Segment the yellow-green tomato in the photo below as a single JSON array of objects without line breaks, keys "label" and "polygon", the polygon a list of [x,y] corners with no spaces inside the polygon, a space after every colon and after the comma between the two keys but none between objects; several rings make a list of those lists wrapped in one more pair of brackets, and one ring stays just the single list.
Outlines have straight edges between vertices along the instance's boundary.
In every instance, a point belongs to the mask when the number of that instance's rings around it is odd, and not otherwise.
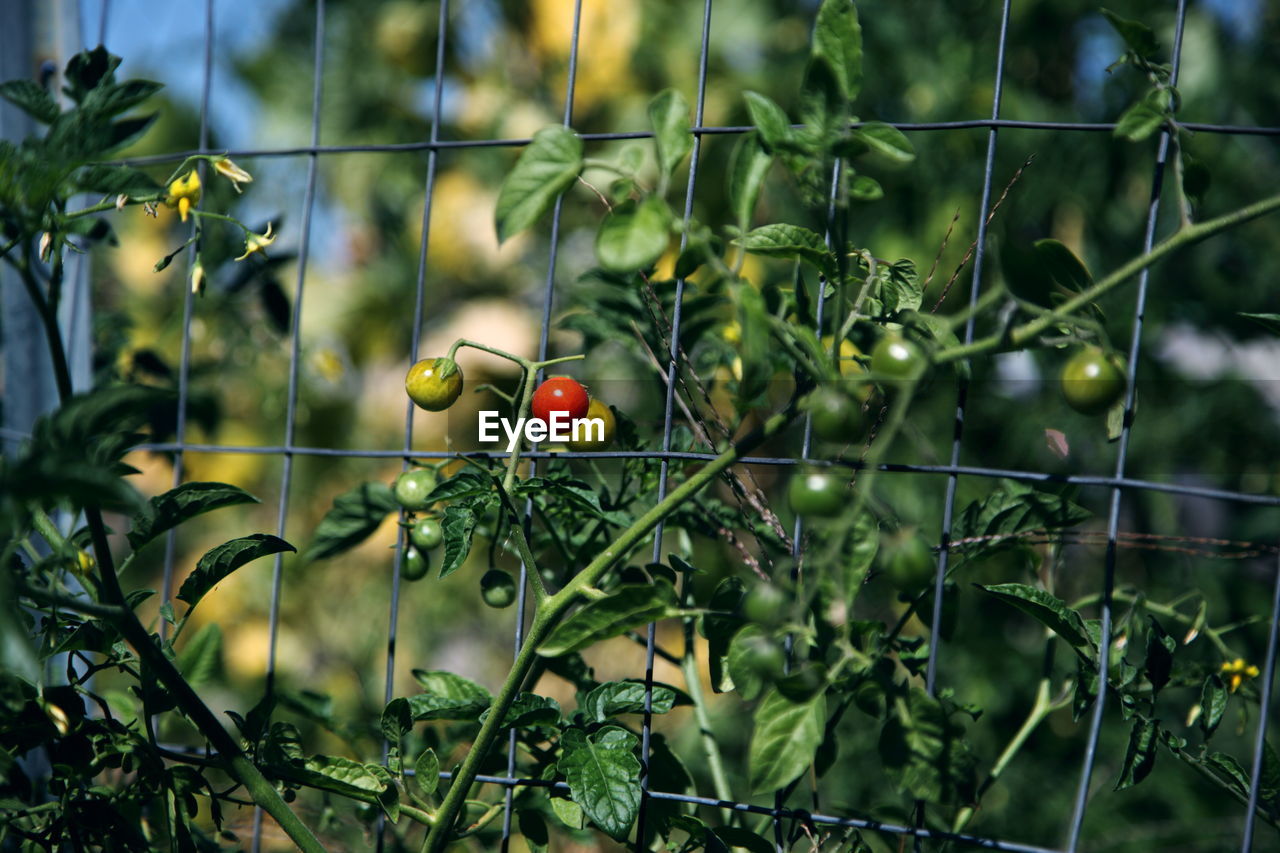
[{"label": "yellow-green tomato", "polygon": [[410,540],[415,547],[424,551],[428,551],[439,547],[443,540],[443,531],[439,521],[432,518],[424,518],[416,521],[410,531]]},{"label": "yellow-green tomato", "polygon": [[584,418],[591,421],[598,420],[602,423],[602,435],[597,435],[593,424],[588,431],[581,434],[579,440],[571,440],[566,444],[571,451],[579,452],[600,451],[608,449],[613,443],[616,432],[616,419],[610,407],[598,399],[592,398]]},{"label": "yellow-green tomato", "polygon": [[437,485],[438,479],[435,470],[424,468],[415,468],[402,472],[397,478],[393,487],[393,494],[397,502],[406,510],[412,512],[424,510],[431,506],[428,497]]},{"label": "yellow-green tomato", "polygon": [[407,394],[418,406],[429,411],[441,411],[450,407],[460,396],[463,385],[463,374],[456,362],[445,357],[423,359],[412,365],[406,375],[405,384]]},{"label": "yellow-green tomato", "polygon": [[1070,358],[1063,367],[1060,377],[1062,392],[1069,406],[1082,414],[1095,415],[1107,411],[1123,398],[1126,387],[1126,380],[1117,357],[1104,353],[1100,348],[1090,346],[1079,351]]}]

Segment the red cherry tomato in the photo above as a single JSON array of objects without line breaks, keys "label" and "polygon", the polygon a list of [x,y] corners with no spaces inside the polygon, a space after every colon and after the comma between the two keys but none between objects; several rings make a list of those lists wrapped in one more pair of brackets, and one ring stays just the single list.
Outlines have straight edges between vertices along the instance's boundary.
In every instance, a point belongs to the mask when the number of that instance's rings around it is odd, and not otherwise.
[{"label": "red cherry tomato", "polygon": [[590,398],[586,389],[573,378],[562,376],[554,376],[544,381],[535,391],[532,397],[532,415],[550,424],[553,412],[565,412],[570,421],[586,417],[590,404]]}]

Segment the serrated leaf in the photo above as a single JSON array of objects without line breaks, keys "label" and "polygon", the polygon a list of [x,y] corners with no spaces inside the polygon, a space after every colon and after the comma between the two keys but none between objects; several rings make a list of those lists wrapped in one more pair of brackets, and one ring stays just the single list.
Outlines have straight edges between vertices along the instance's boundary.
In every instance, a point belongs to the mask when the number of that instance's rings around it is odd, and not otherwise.
[{"label": "serrated leaf", "polygon": [[557,197],[575,181],[582,169],[583,143],[571,129],[561,126],[550,126],[537,132],[501,185],[495,213],[495,225],[500,243],[530,226],[553,205]]},{"label": "serrated leaf", "polygon": [[852,0],[825,0],[817,13],[811,49],[811,56],[825,58],[835,73],[842,97],[847,101],[855,99],[860,92],[862,76],[862,38],[856,8]]},{"label": "serrated leaf", "polygon": [[1085,626],[1083,619],[1063,601],[1044,590],[1018,583],[1007,583],[990,586],[974,585],[980,589],[1019,609],[1031,616],[1068,642],[1080,656],[1090,661],[1098,649]]},{"label": "serrated leaf", "polygon": [[61,112],[52,96],[32,80],[16,79],[0,83],[0,96],[16,106],[28,115],[46,125],[52,123]]},{"label": "serrated leaf", "polygon": [[772,791],[783,787],[801,775],[813,760],[815,751],[821,745],[826,719],[825,693],[818,693],[805,702],[793,702],[775,689],[766,694],[754,713],[754,727],[750,744],[748,760],[750,787],[753,793]]},{"label": "serrated leaf", "polygon": [[683,94],[675,89],[667,89],[655,96],[649,104],[648,112],[651,125],[654,130],[654,140],[659,168],[665,176],[670,176],[692,149],[693,139],[689,118],[689,105]]},{"label": "serrated leaf", "polygon": [[425,692],[405,698],[413,718],[418,721],[439,719],[460,720],[475,720],[491,706],[493,699],[492,694],[482,686],[449,672],[414,670],[413,675]]},{"label": "serrated leaf", "polygon": [[1248,797],[1251,785],[1249,774],[1232,756],[1221,752],[1216,752],[1209,755],[1204,761],[1233,789],[1244,797]]},{"label": "serrated leaf", "polygon": [[[540,696],[532,693],[522,692],[513,700],[504,717],[502,724],[503,728],[520,728],[536,726],[555,726],[561,721],[561,710],[558,702],[554,698]],[[487,709],[477,720],[483,724],[489,713]]]},{"label": "serrated leaf", "polygon": [[486,473],[469,467],[461,470],[453,476],[439,483],[426,498],[427,502],[432,503],[451,501],[491,493],[494,487],[494,478]]},{"label": "serrated leaf", "polygon": [[[440,520],[444,536],[444,553],[439,576],[442,580],[462,566],[470,552],[473,533],[479,517],[469,503],[453,503],[446,506]],[[472,503],[487,506],[489,495],[481,499],[473,499]]]},{"label": "serrated leaf", "polygon": [[733,223],[743,227],[750,223],[764,180],[772,163],[772,156],[762,143],[758,132],[752,131],[742,136],[731,154],[728,172],[728,192]]},{"label": "serrated leaf", "polygon": [[1203,683],[1200,702],[1201,708],[1201,713],[1198,721],[1206,743],[1211,738],[1219,725],[1225,712],[1229,698],[1229,694],[1225,684],[1216,672],[1208,676]]},{"label": "serrated leaf", "polygon": [[347,551],[362,542],[376,530],[390,512],[397,511],[399,507],[389,486],[381,482],[366,482],[334,498],[333,505],[317,527],[311,543],[302,556],[308,561],[328,558]]},{"label": "serrated leaf", "polygon": [[651,196],[637,204],[629,201],[614,208],[606,217],[597,233],[595,244],[596,255],[602,267],[613,272],[625,273],[645,269],[655,264],[668,247],[670,212],[662,198]]},{"label": "serrated leaf", "polygon": [[1136,718],[1132,726],[1120,777],[1113,790],[1120,791],[1138,784],[1146,778],[1154,767],[1159,728],[1156,720]]},{"label": "serrated leaf", "polygon": [[[591,722],[602,723],[617,715],[627,713],[643,713],[646,691],[644,682],[620,681],[606,683],[594,688],[581,702],[580,709]],[[656,714],[664,714],[669,712],[675,704],[676,694],[670,687],[654,684],[650,709]]]},{"label": "serrated leaf", "polygon": [[201,514],[223,507],[258,502],[256,497],[233,485],[214,482],[189,482],[150,499],[147,508],[134,517],[128,539],[135,552],[160,534]]},{"label": "serrated leaf", "polygon": [[1148,58],[1152,57],[1158,49],[1158,43],[1151,28],[1141,22],[1124,18],[1105,8],[1100,8],[1101,13],[1125,42],[1128,48],[1141,57]]},{"label": "serrated leaf", "polygon": [[1028,485],[1009,480],[1001,480],[996,490],[987,497],[967,506],[953,526],[953,539],[1009,536],[1028,531],[1042,529],[1059,529],[1074,526],[1092,517],[1092,513],[1063,497],[1034,489]]},{"label": "serrated leaf", "polygon": [[561,739],[562,754],[556,767],[566,778],[572,799],[582,807],[584,813],[596,826],[615,839],[624,841],[638,813],[641,795],[640,783],[641,765],[633,752],[639,741],[632,733],[614,726],[606,726],[590,736],[576,727],[566,730]]},{"label": "serrated leaf", "polygon": [[194,607],[202,597],[218,583],[242,566],[261,557],[284,552],[295,552],[296,548],[284,540],[269,534],[255,534],[232,540],[214,548],[201,557],[194,572],[184,581],[176,597]]},{"label": "serrated leaf", "polygon": [[76,54],[68,62],[63,74],[66,84],[64,90],[75,101],[80,102],[88,92],[103,84],[110,84],[113,80],[115,70],[121,62],[121,58],[111,54],[100,45],[90,50],[84,50]]},{"label": "serrated leaf", "polygon": [[788,116],[782,108],[766,96],[757,92],[747,91],[744,96],[752,122],[756,128],[765,147],[774,152],[794,147],[794,136]]},{"label": "serrated leaf", "polygon": [[848,99],[829,58],[822,56],[813,56],[807,64],[801,90],[800,115],[806,127],[804,137],[810,146],[815,144],[824,151],[835,145],[843,136],[849,120]]},{"label": "serrated leaf", "polygon": [[299,769],[310,785],[339,794],[349,794],[353,792],[380,794],[394,783],[388,771],[379,765],[367,764],[340,756],[317,755],[307,758]]},{"label": "serrated leaf", "polygon": [[746,252],[771,257],[796,258],[807,261],[830,279],[835,273],[835,258],[820,234],[804,227],[780,223],[758,227],[734,240],[732,244],[742,247]]},{"label": "serrated leaf", "polygon": [[905,135],[895,127],[886,123],[871,121],[863,124],[850,132],[851,138],[861,143],[871,153],[894,165],[905,165],[914,161],[916,155],[913,147]]},{"label": "serrated leaf", "polygon": [[624,585],[603,598],[590,601],[556,627],[548,638],[538,649],[538,655],[553,657],[577,651],[598,642],[621,634],[637,625],[672,617],[681,614],[675,591],[669,583],[660,581],[652,585]]},{"label": "serrated leaf", "polygon": [[1159,90],[1154,90],[1132,105],[1119,117],[1113,132],[1114,136],[1134,143],[1147,138],[1161,128],[1168,116],[1167,95]]},{"label": "serrated leaf", "polygon": [[210,623],[203,626],[186,642],[177,658],[177,667],[187,682],[194,686],[200,686],[216,676],[221,671],[223,642],[221,630],[217,623]]},{"label": "serrated leaf", "polygon": [[955,721],[946,704],[928,695],[921,688],[913,688],[904,703],[898,704],[882,730],[879,742],[879,754],[887,772],[901,790],[916,798],[936,803],[953,802],[968,802],[973,793],[974,760],[961,726]]}]

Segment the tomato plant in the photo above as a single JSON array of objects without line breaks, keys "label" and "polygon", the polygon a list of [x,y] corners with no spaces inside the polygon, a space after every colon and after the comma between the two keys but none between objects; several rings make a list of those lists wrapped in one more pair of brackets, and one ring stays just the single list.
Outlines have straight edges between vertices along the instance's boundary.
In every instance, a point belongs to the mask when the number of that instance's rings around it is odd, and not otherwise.
[{"label": "tomato plant", "polygon": [[401,555],[399,569],[400,577],[407,581],[416,581],[425,577],[430,570],[430,562],[427,554],[416,547],[410,546],[403,549]]},{"label": "tomato plant", "polygon": [[419,360],[410,367],[406,375],[405,384],[406,392],[416,405],[428,411],[442,411],[453,405],[461,394],[463,383],[463,375],[461,369],[452,358],[440,357]]},{"label": "tomato plant", "polygon": [[926,370],[928,363],[927,358],[918,345],[896,332],[887,332],[877,342],[872,351],[871,360],[871,372],[882,379],[893,381],[909,381],[919,378]]},{"label": "tomato plant", "polygon": [[540,384],[532,396],[531,409],[533,416],[549,423],[554,413],[565,413],[561,416],[571,420],[585,417],[590,407],[590,398],[585,388],[574,379],[564,376],[553,376]]},{"label": "tomato plant", "polygon": [[1060,384],[1063,395],[1069,406],[1079,412],[1088,415],[1095,415],[1106,411],[1123,399],[1126,387],[1122,365],[1117,357],[1108,354],[1096,347],[1085,347],[1074,354],[1063,366],[1060,375]]}]

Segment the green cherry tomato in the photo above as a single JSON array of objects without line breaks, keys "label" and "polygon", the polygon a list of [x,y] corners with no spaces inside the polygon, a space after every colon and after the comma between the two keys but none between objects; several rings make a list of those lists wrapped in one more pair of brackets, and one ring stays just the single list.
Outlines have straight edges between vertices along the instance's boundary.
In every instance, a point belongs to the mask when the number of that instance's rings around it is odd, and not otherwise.
[{"label": "green cherry tomato", "polygon": [[402,472],[397,478],[393,487],[393,494],[398,503],[406,510],[411,512],[424,510],[431,506],[427,498],[437,485],[438,478],[434,470],[422,468],[415,468]]},{"label": "green cherry tomato", "polygon": [[919,346],[896,332],[888,332],[873,347],[871,358],[871,370],[879,379],[891,381],[917,379],[922,375],[927,365],[927,358]]},{"label": "green cherry tomato", "polygon": [[399,567],[399,571],[401,578],[407,581],[417,581],[426,576],[430,568],[430,563],[426,554],[413,547],[406,547],[402,552]]},{"label": "green cherry tomato", "polygon": [[585,437],[581,440],[571,440],[566,444],[570,450],[577,452],[606,450],[613,443],[616,433],[616,419],[610,407],[599,400],[592,398],[584,418],[589,420],[600,419],[603,423],[603,437],[596,441],[594,432],[590,433],[590,438]]},{"label": "green cherry tomato", "polygon": [[772,681],[783,676],[785,668],[785,652],[778,642],[766,636],[753,635],[744,637],[740,641],[741,659],[746,668],[768,681]]},{"label": "green cherry tomato", "polygon": [[1123,398],[1126,386],[1126,381],[1118,359],[1105,353],[1097,347],[1086,347],[1075,354],[1065,364],[1060,375],[1062,391],[1068,405],[1082,414],[1095,415],[1106,411]]},{"label": "green cherry tomato", "polygon": [[837,442],[850,442],[860,438],[864,432],[865,420],[861,405],[857,401],[841,390],[832,386],[824,386],[815,390],[806,400],[805,407],[810,416],[813,434],[824,441]]},{"label": "green cherry tomato", "polygon": [[803,469],[794,473],[789,486],[788,495],[791,508],[800,516],[830,517],[839,514],[850,497],[845,482],[838,476],[829,471],[817,469]]},{"label": "green cherry tomato", "polygon": [[429,411],[441,411],[450,407],[460,396],[463,385],[463,374],[456,362],[449,358],[440,357],[420,360],[409,368],[405,381],[406,392],[418,406]]},{"label": "green cherry tomato", "polygon": [[744,617],[751,622],[762,625],[775,625],[785,621],[789,603],[789,597],[783,589],[772,583],[760,582],[750,589],[742,600],[741,611]]},{"label": "green cherry tomato", "polygon": [[482,598],[488,606],[501,609],[510,606],[516,599],[516,592],[515,581],[508,572],[497,569],[491,569],[484,574],[481,579],[481,586]]},{"label": "green cherry tomato", "polygon": [[415,547],[425,552],[439,547],[443,540],[443,532],[440,522],[435,519],[424,518],[417,521],[410,530],[410,540]]},{"label": "green cherry tomato", "polygon": [[907,530],[898,536],[887,540],[880,553],[881,563],[890,584],[900,592],[914,594],[933,582],[936,574],[936,561],[928,544],[912,530]]}]

